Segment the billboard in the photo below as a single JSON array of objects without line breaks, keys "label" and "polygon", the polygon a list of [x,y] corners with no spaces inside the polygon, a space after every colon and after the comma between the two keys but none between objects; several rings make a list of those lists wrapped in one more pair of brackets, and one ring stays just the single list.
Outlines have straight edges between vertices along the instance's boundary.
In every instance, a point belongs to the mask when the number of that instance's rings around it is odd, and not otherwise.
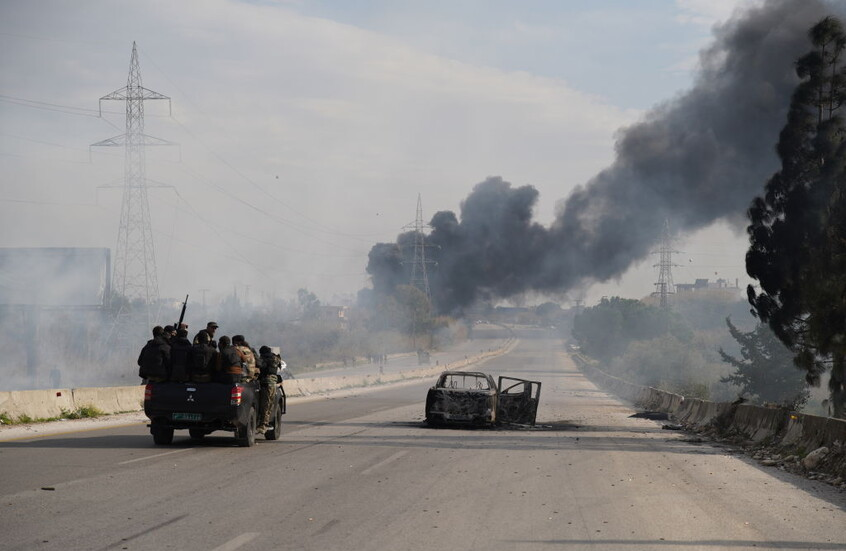
[{"label": "billboard", "polygon": [[0,248],[0,306],[90,307],[103,305],[109,293],[110,277],[110,250],[106,248]]}]

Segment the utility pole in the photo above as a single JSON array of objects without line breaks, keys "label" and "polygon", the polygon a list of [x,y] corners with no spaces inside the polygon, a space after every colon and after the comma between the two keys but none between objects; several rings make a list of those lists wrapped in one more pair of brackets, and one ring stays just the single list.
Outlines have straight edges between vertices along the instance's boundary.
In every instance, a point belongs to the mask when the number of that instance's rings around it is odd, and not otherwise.
[{"label": "utility pole", "polygon": [[414,234],[414,249],[413,258],[411,261],[411,273],[409,283],[424,292],[427,300],[431,301],[431,296],[429,284],[427,265],[436,263],[426,259],[426,255],[425,230],[431,227],[423,222],[422,203],[420,194],[418,194],[416,214],[415,222],[404,227],[404,229],[411,230]]},{"label": "utility pole", "polygon": [[126,102],[126,128],[123,134],[92,144],[92,146],[125,147],[125,174],[120,223],[115,253],[110,304],[114,308],[113,298],[121,301],[118,317],[127,314],[126,307],[130,302],[141,302],[145,305],[147,326],[151,326],[153,317],[151,309],[158,302],[159,294],[147,189],[145,147],[149,145],[171,145],[171,142],[144,134],[144,100],[168,100],[170,107],[170,98],[143,87],[135,42],[133,42],[128,78],[126,86],[100,98],[100,110],[104,100],[117,100]]},{"label": "utility pole", "polygon": [[675,290],[671,268],[678,265],[672,263],[672,254],[680,252],[672,249],[672,239],[669,226],[669,221],[665,219],[665,223],[662,235],[661,245],[658,252],[659,256],[659,263],[652,266],[659,268],[659,272],[658,281],[655,285],[656,289],[652,296],[659,296],[659,303],[662,308],[670,308],[671,304],[670,295],[674,294]]}]

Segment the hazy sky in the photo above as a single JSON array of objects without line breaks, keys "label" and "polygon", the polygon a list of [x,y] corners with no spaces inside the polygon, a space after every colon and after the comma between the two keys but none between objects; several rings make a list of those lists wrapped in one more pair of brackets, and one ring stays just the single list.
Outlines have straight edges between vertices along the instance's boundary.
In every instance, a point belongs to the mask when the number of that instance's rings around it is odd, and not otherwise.
[{"label": "hazy sky", "polygon": [[[418,193],[427,219],[438,210],[456,210],[473,185],[495,174],[516,185],[532,184],[541,192],[536,217],[546,225],[552,218],[556,202],[612,162],[615,131],[638,120],[647,109],[684,91],[692,82],[699,49],[710,42],[711,28],[749,0],[535,1],[231,1],[221,0],[124,2],[3,0],[0,4],[0,225],[0,247],[114,247],[120,218],[123,149],[88,146],[124,132],[123,103],[103,101],[104,117],[98,117],[98,98],[126,85],[132,42],[137,41],[144,87],[172,97],[172,117],[163,101],[146,102],[146,133],[178,143],[178,147],[147,149],[149,194],[161,296],[199,298],[205,288],[209,302],[235,290],[254,304],[269,294],[286,298],[305,286],[326,302],[369,285],[365,268],[368,250],[376,241],[392,241],[414,218]],[[743,264],[746,237],[720,225],[678,242],[676,284],[700,277],[746,280]],[[657,256],[646,259],[620,280],[588,289],[588,300],[612,294],[641,298],[653,289]]]}]

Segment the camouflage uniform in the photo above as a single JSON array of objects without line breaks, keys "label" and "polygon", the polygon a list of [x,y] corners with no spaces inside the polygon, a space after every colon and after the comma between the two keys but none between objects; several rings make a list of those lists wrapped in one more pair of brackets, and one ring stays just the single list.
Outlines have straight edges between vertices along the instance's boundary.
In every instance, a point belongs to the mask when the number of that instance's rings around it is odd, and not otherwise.
[{"label": "camouflage uniform", "polygon": [[263,433],[270,428],[271,420],[273,409],[273,402],[276,395],[276,388],[278,381],[277,371],[281,366],[281,357],[271,351],[269,347],[264,346],[260,348],[260,359],[261,393],[260,397],[263,417],[257,431]]},{"label": "camouflage uniform", "polygon": [[239,355],[244,366],[244,380],[248,382],[258,380],[259,374],[258,357],[250,347],[242,335],[236,335],[232,337],[232,345]]}]

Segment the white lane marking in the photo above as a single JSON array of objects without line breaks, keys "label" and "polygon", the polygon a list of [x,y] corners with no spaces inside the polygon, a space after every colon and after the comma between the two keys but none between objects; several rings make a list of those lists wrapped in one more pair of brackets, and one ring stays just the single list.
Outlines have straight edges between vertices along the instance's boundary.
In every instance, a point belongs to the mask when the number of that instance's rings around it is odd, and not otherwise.
[{"label": "white lane marking", "polygon": [[408,450],[404,450],[396,453],[392,455],[384,460],[364,470],[361,474],[365,475],[369,474],[375,470],[400,458],[408,453]]},{"label": "white lane marking", "polygon": [[125,461],[117,463],[118,465],[122,465],[155,458],[193,450],[190,447],[182,449],[166,452],[161,453]]},{"label": "white lane marking", "polygon": [[248,532],[240,535],[220,546],[213,549],[212,551],[233,551],[255,539],[261,533],[253,532]]}]

